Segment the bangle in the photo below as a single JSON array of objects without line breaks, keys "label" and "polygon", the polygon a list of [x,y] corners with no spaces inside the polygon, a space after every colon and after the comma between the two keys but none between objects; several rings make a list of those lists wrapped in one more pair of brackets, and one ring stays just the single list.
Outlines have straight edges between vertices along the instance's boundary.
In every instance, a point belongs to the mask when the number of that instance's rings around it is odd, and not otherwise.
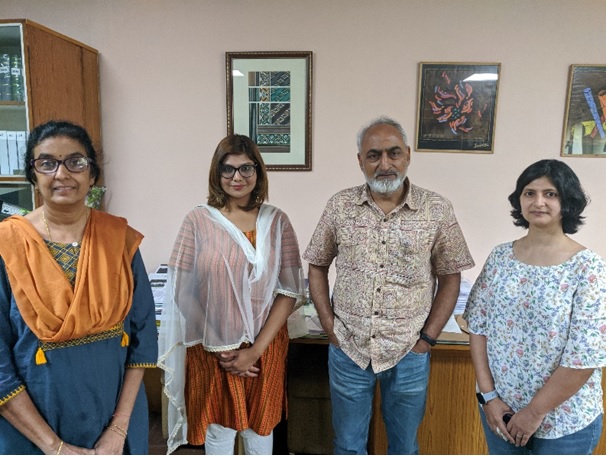
[{"label": "bangle", "polygon": [[64,444],[63,440],[61,440],[57,450],[55,454],[58,455],[60,454]]},{"label": "bangle", "polygon": [[429,336],[425,333],[422,330],[420,333],[420,338],[432,346],[435,346],[437,343],[437,341]]},{"label": "bangle", "polygon": [[124,438],[128,437],[127,436],[127,432],[125,430],[118,426],[114,424],[110,424],[108,427],[108,429],[120,435]]}]

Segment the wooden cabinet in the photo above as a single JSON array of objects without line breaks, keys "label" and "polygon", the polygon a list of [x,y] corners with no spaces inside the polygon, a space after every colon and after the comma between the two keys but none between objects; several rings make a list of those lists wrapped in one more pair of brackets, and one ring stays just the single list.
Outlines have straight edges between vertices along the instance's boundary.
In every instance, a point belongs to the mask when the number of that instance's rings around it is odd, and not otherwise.
[{"label": "wooden cabinet", "polygon": [[[12,131],[29,132],[34,127],[51,119],[72,121],[85,127],[90,135],[96,150],[100,151],[101,141],[98,51],[86,45],[29,20],[19,19],[15,20],[0,20],[0,57],[9,55],[10,72],[21,72],[22,95],[7,96],[7,92],[2,90],[2,73],[0,73],[0,131]],[[0,169],[0,200],[12,199],[9,203],[18,205],[30,210],[41,202],[34,200],[32,190],[23,175],[22,162],[15,172],[12,166],[9,170]],[[22,142],[17,153],[22,154],[26,151]],[[0,72],[5,70],[0,59]]]},{"label": "wooden cabinet", "polygon": [[[429,384],[425,415],[418,432],[418,438],[421,454],[486,454],[487,449],[478,411],[478,405],[475,395],[475,376],[468,345],[438,344],[432,350]],[[380,400],[376,400],[369,442],[370,454],[387,454],[387,444],[384,425],[380,409]],[[377,398],[379,394],[377,385]]]},{"label": "wooden cabinet", "polygon": [[[488,454],[475,396],[475,375],[468,345],[452,344],[437,344],[432,350],[429,384],[425,415],[418,432],[419,454]],[[307,338],[291,340],[288,362],[288,394],[289,400],[288,429],[288,446],[290,453],[331,454],[333,450],[332,442],[331,407],[329,392],[327,366],[327,345],[327,341]],[[374,400],[368,447],[369,454],[387,454],[387,440],[380,407],[380,394],[378,386]],[[593,454],[606,454],[605,426],[599,444]]]}]

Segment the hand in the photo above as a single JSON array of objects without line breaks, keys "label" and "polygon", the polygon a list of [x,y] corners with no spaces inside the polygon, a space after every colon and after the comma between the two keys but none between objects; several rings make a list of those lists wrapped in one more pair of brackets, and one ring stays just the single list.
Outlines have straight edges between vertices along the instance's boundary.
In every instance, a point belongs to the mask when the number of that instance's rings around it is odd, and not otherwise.
[{"label": "hand", "polygon": [[513,410],[500,398],[496,398],[484,405],[483,408],[487,424],[493,433],[507,441],[515,445],[515,440],[509,432],[503,420],[503,416],[506,414],[514,414]]},{"label": "hand", "polygon": [[236,350],[229,353],[221,353],[219,365],[226,370],[229,374],[245,377],[257,377],[260,370],[255,364],[259,358],[251,347],[250,347],[239,350]]},{"label": "hand", "polygon": [[513,416],[507,426],[507,428],[511,436],[514,440],[516,446],[525,446],[531,437],[539,427],[545,415],[539,416],[532,412],[529,407],[525,407]]},{"label": "hand", "polygon": [[237,355],[238,350],[233,350],[229,351],[211,352],[219,361],[224,361],[224,362],[233,360]]},{"label": "hand", "polygon": [[94,447],[95,451],[93,454],[122,455],[124,450],[125,438],[120,433],[115,431],[109,427],[104,430]]},{"label": "hand", "polygon": [[328,338],[329,343],[339,348],[339,343],[337,338],[333,330],[334,324],[334,315],[332,314],[327,317],[323,319],[320,318],[320,323],[322,327]]},{"label": "hand", "polygon": [[95,451],[96,450],[84,448],[69,444],[64,442],[64,443],[61,447],[61,451],[57,452],[57,450],[51,454],[74,455],[79,454],[88,455],[92,455],[96,454]]},{"label": "hand", "polygon": [[421,339],[419,339],[415,345],[411,350],[412,352],[423,354],[429,352],[431,349],[431,345],[427,342]]}]

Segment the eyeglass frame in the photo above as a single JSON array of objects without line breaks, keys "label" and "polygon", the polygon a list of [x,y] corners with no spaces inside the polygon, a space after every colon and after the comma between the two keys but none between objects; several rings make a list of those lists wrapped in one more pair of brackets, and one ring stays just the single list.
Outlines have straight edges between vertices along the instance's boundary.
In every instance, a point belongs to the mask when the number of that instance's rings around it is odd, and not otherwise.
[{"label": "eyeglass frame", "polygon": [[[231,165],[221,163],[219,166],[219,173],[222,178],[228,179],[232,179],[238,170],[242,178],[250,178],[256,174],[256,169],[258,165],[257,163],[246,163],[238,167],[235,167]],[[241,168],[248,166],[253,167],[253,171],[251,175],[247,176],[243,175]],[[223,167],[228,167],[232,169],[232,172],[230,176],[223,175],[222,170]]]},{"label": "eyeglass frame", "polygon": [[[72,173],[81,173],[91,168],[91,164],[94,162],[91,158],[83,156],[73,156],[63,160],[59,160],[51,157],[41,157],[34,159],[30,159],[30,164],[36,172],[43,174],[52,174],[56,173],[59,169],[59,167],[63,164],[66,169],[67,170]],[[87,167],[80,171],[70,169],[66,164],[67,161],[76,159],[85,159],[87,162]],[[40,171],[36,166],[36,162],[42,160],[47,160],[56,162],[57,164],[56,168],[52,171]]]}]

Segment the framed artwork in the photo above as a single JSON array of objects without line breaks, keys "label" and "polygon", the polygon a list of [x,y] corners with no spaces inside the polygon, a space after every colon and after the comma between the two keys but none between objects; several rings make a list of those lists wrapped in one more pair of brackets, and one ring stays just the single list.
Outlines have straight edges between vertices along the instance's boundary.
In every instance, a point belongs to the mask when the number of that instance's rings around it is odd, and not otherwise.
[{"label": "framed artwork", "polygon": [[571,65],[567,96],[562,139],[561,156],[570,157],[606,157],[606,65]]},{"label": "framed artwork", "polygon": [[493,153],[493,147],[500,68],[500,63],[430,63],[422,62],[419,67],[419,104],[416,135],[416,149],[420,151],[441,152]]},{"label": "framed artwork", "polygon": [[226,52],[227,128],[228,134],[238,133],[248,136],[257,144],[268,170],[295,171],[310,171],[312,167],[312,136],[311,132],[312,92],[312,51],[293,51],[291,52]]}]

